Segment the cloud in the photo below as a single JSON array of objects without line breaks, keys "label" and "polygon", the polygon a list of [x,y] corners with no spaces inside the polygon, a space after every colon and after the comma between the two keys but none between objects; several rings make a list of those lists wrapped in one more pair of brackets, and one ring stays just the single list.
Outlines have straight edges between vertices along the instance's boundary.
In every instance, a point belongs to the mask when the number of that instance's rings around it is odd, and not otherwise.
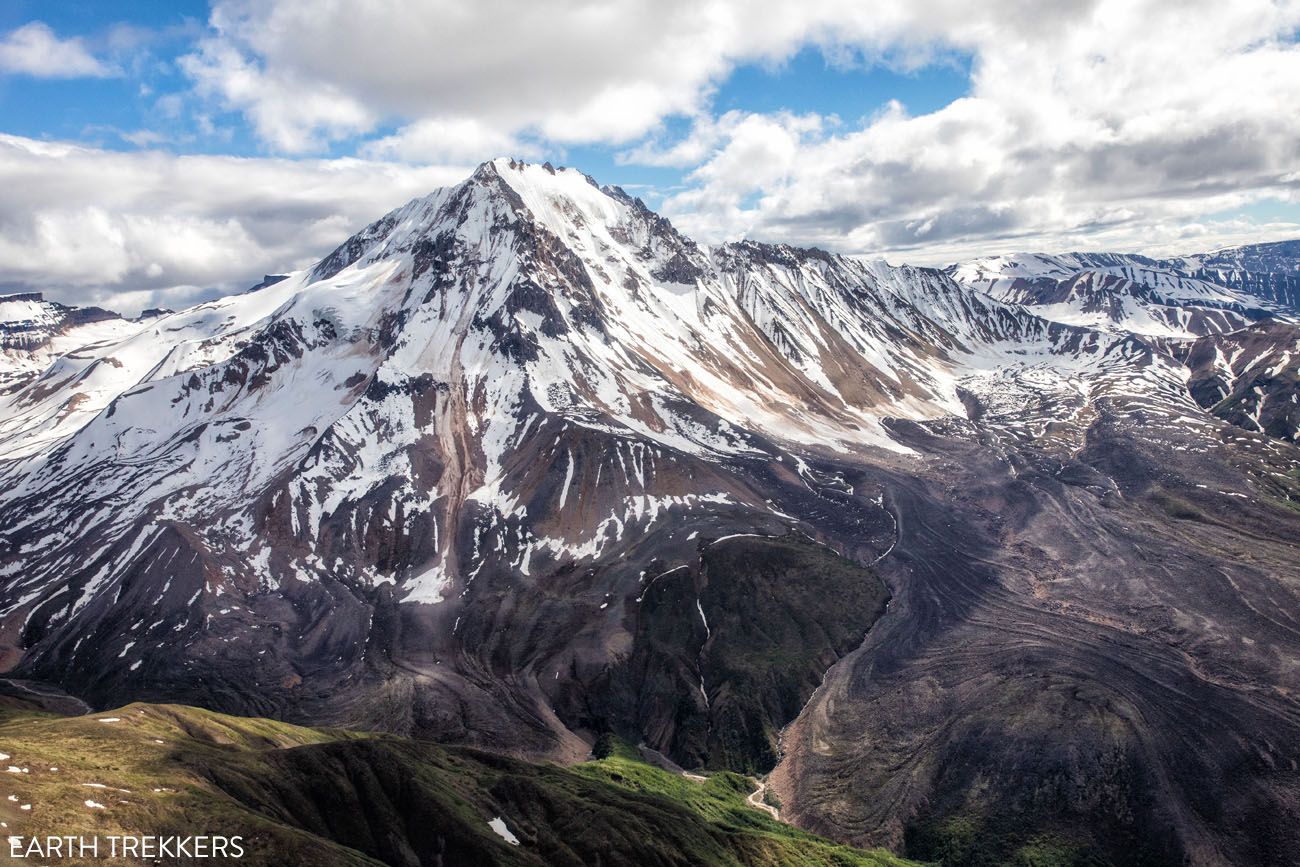
[{"label": "cloud", "polygon": [[333,140],[372,130],[384,119],[440,124],[471,123],[498,136],[514,136],[526,130],[557,142],[623,141],[645,132],[666,115],[700,109],[704,86],[728,69],[727,45],[709,43],[710,34],[727,25],[735,10],[684,0],[614,0],[608,4],[558,0],[523,4],[502,0],[469,3],[377,0],[364,15],[348,4],[311,0],[252,1],[220,0],[213,5],[210,34],[182,63],[202,93],[247,116],[265,142],[285,152],[305,152]]},{"label": "cloud", "polygon": [[706,159],[719,153],[723,144],[734,143],[742,150],[746,145],[755,146],[761,151],[765,149],[762,140],[767,139],[767,146],[785,150],[796,141],[822,132],[825,128],[838,125],[838,118],[824,118],[814,113],[799,115],[786,111],[764,115],[732,110],[716,118],[705,116],[698,118],[684,138],[667,146],[651,141],[617,155],[618,163],[680,168],[698,165]]},{"label": "cloud", "polygon": [[196,89],[201,96],[218,99],[225,108],[240,111],[246,116],[260,137],[276,151],[292,154],[321,149],[331,141],[371,131],[381,119],[380,115],[345,90],[329,82],[309,78],[295,72],[271,73],[228,43],[220,40],[204,40],[197,52],[181,58],[180,65],[196,82]]},{"label": "cloud", "polygon": [[[244,115],[268,147],[287,153],[304,153],[397,124],[396,132],[360,146],[367,159],[472,162],[500,152],[542,153],[574,144],[622,145],[619,162],[687,170],[687,187],[668,196],[664,205],[683,226],[708,240],[749,235],[855,250],[917,251],[922,256],[984,241],[1062,243],[1090,237],[1138,241],[1145,225],[1175,235],[1175,223],[1270,197],[1290,201],[1300,154],[1300,55],[1294,42],[1300,11],[1298,0],[994,0],[972,5],[966,0],[810,0],[797,4],[772,0],[539,0],[533,3],[375,0],[365,14],[330,0],[216,0],[206,35],[182,63],[202,95]],[[856,124],[811,114],[711,113],[710,95],[739,63],[777,64],[811,44],[842,70],[879,64],[910,71],[957,56],[971,59],[971,94],[931,114],[911,117],[900,104]],[[692,131],[680,140],[660,140],[666,118],[689,117]]]},{"label": "cloud", "polygon": [[60,39],[44,22],[34,21],[12,31],[0,38],[0,73],[21,74],[42,78],[107,77],[116,74],[114,70],[94,57],[79,38]]},{"label": "cloud", "polygon": [[201,94],[245,115],[266,144],[285,153],[307,152],[391,124],[472,123],[499,136],[529,135],[557,144],[629,142],[653,130],[665,117],[704,115],[713,89],[740,63],[778,64],[808,44],[817,46],[840,68],[881,63],[906,70],[998,40],[1007,29],[1033,37],[1087,20],[1100,0],[989,0],[973,6],[964,0],[808,0],[795,4],[779,0],[543,0],[522,4],[509,0],[374,0],[362,8],[332,0],[215,0],[207,33],[181,63]]},{"label": "cloud", "polygon": [[[787,115],[735,115],[700,120],[683,142],[641,147],[625,158],[698,160],[686,189],[667,198],[663,208],[683,229],[709,240],[744,236],[819,245],[850,252],[894,252],[897,258],[937,261],[991,248],[1107,246],[1129,249],[1190,242],[1210,243],[1242,231],[1240,222],[1204,219],[1267,199],[1300,204],[1300,89],[1300,49],[1292,39],[1300,18],[1300,4],[1243,1],[1238,3],[1097,2],[1084,11],[1069,3],[1073,26],[1043,27],[1041,17],[960,23],[944,38],[973,52],[971,93],[930,114],[911,116],[897,103],[853,128],[794,126]],[[1300,226],[1282,222],[1265,231],[1295,235]]]},{"label": "cloud", "polygon": [[355,159],[319,160],[251,159],[214,156],[179,156],[151,151],[123,153],[0,135],[0,277],[5,290],[39,290],[72,303],[95,303],[131,312],[150,306],[180,306],[199,298],[246,288],[265,274],[301,267],[322,256],[356,230],[404,201],[467,176],[471,167],[419,168]]},{"label": "cloud", "polygon": [[499,155],[509,154],[530,159],[540,153],[536,144],[525,142],[516,137],[484,125],[474,119],[464,118],[443,118],[418,121],[406,126],[391,135],[362,144],[360,154],[368,158],[396,160],[411,163],[478,162]]}]

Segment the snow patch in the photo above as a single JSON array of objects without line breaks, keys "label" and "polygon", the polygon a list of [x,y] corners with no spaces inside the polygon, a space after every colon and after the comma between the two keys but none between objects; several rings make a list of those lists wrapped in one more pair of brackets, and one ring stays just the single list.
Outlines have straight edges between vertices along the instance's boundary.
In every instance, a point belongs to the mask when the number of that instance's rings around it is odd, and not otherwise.
[{"label": "snow patch", "polygon": [[511,845],[517,846],[521,843],[516,836],[510,831],[505,822],[501,817],[495,817],[488,822],[490,829],[505,841]]}]

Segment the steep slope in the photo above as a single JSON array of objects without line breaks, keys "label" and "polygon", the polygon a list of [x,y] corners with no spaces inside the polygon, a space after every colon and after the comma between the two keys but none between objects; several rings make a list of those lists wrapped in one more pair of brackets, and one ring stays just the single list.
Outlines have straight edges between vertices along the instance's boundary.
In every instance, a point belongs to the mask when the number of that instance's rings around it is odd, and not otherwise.
[{"label": "steep slope", "polygon": [[[1289,372],[1284,370],[1294,349],[1290,329],[1300,311],[1295,305],[1294,282],[1300,278],[1300,242],[1283,242],[1222,250],[1214,253],[1166,260],[1105,253],[999,255],[953,266],[946,271],[963,284],[1005,302],[1023,306],[1048,320],[1138,336],[1190,367],[1189,387],[1199,403],[1235,425],[1289,439],[1295,431],[1284,405],[1290,399]],[[1259,415],[1266,401],[1273,399],[1269,423],[1261,427]],[[1272,359],[1265,377],[1256,377],[1255,360]]]},{"label": "steep slope", "polygon": [[1199,403],[1221,418],[1241,427],[1293,442],[1300,436],[1300,328],[1290,323],[1269,320],[1231,333],[1212,335],[1197,340],[1186,349],[1186,363],[1190,370],[1189,389]]},{"label": "steep slope", "polygon": [[[0,296],[0,397],[10,394],[24,386],[49,366],[54,359],[71,353],[83,346],[119,339],[141,327],[138,323],[127,320],[112,312],[93,307],[77,308],[48,301],[39,293]],[[145,319],[153,315],[152,311],[140,318]]]},{"label": "steep slope", "polygon": [[[314,698],[302,681],[374,713],[371,689],[391,691],[394,671],[418,670],[417,681],[501,714],[495,665],[517,674],[522,660],[492,660],[485,642],[501,628],[501,594],[581,568],[588,572],[562,607],[528,614],[578,629],[563,655],[527,664],[587,681],[602,671],[629,628],[621,622],[653,561],[683,562],[696,547],[669,529],[686,515],[715,527],[782,532],[799,522],[772,504],[781,488],[810,488],[797,472],[758,471],[791,445],[840,452],[901,451],[882,424],[886,417],[935,418],[963,409],[953,372],[960,359],[1032,351],[1047,356],[1079,335],[960,289],[942,276],[751,244],[703,251],[637,202],[575,172],[496,161],[464,183],[411,203],[365,229],[312,269],[262,289],[160,318],[126,339],[80,352],[71,371],[63,358],[12,398],[16,407],[62,404],[80,395],[86,413],[15,430],[6,444],[3,556],[11,580],[4,616],[11,646],[26,648],[23,671],[64,682],[97,701],[121,694],[182,695],[235,708],[263,710]],[[524,683],[529,702],[515,710],[548,732],[537,751],[581,749],[545,710],[568,685]],[[514,742],[518,721],[477,723],[488,737]],[[465,640],[483,655],[469,672],[449,672]],[[438,730],[461,721],[418,718],[392,724]],[[160,663],[149,652],[163,646],[186,649]],[[1084,353],[1101,365],[1110,342]]]},{"label": "steep slope", "polygon": [[1188,257],[1181,265],[1196,276],[1238,290],[1252,294],[1294,314],[1300,314],[1300,240],[1251,245],[1226,249],[1202,256]]},{"label": "steep slope", "polygon": [[1046,834],[1077,852],[1102,851],[1102,863],[1286,864],[1291,856],[1300,721],[1294,663],[1300,634],[1295,500],[1300,457],[1291,446],[1117,394],[1100,399],[1081,423],[1015,441],[958,422],[917,426],[908,444],[933,457],[924,467],[892,473],[882,488],[899,528],[897,543],[877,568],[898,592],[863,646],[835,667],[785,737],[774,786],[791,819],[833,837],[903,846],[913,858],[938,858],[975,838],[980,845],[952,863],[1003,863],[1019,848]]}]

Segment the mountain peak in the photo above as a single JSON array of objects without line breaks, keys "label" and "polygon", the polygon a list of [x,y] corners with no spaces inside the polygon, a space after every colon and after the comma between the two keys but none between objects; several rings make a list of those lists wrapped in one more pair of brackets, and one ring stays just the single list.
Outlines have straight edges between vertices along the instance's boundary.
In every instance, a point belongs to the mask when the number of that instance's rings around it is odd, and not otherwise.
[{"label": "mountain peak", "polygon": [[516,231],[526,224],[544,229],[565,244],[590,251],[632,245],[641,250],[644,260],[664,254],[675,261],[670,270],[684,277],[695,269],[681,267],[682,255],[699,256],[695,244],[677,232],[669,222],[618,187],[602,187],[590,176],[575,169],[499,157],[480,164],[467,179],[455,185],[439,188],[393,211],[358,232],[319,262],[310,272],[311,282],[331,278],[348,266],[404,254],[449,242],[453,234],[463,242],[476,243],[505,230]]},{"label": "mountain peak", "polygon": [[603,188],[590,176],[575,169],[563,167],[556,168],[550,162],[530,163],[511,158],[499,157],[480,166],[470,180],[481,179],[489,172],[510,188],[539,222],[549,228],[565,231],[577,220],[586,224],[617,225],[626,221],[631,203],[626,196],[617,196],[611,189]]}]

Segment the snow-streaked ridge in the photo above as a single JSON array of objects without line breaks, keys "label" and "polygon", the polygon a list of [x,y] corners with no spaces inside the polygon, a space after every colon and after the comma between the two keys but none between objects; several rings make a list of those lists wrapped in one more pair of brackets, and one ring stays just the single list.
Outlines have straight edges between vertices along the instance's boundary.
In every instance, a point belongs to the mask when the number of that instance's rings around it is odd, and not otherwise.
[{"label": "snow-streaked ridge", "polygon": [[[644,529],[674,510],[727,507],[743,495],[703,481],[688,489],[669,470],[675,460],[719,462],[762,453],[768,441],[796,450],[911,452],[890,431],[891,421],[965,416],[961,391],[1058,387],[1075,394],[1078,380],[1099,383],[1147,368],[1153,390],[1179,388],[1178,372],[1154,363],[1125,336],[1054,324],[937,271],[858,261],[817,251],[751,243],[699,247],[638,201],[573,171],[500,159],[482,165],[468,180],[412,201],[365,228],[316,265],[265,288],[155,318],[57,358],[0,406],[0,504],[10,537],[28,539],[0,563],[14,579],[7,610],[58,596],[62,619],[115,588],[181,526],[188,545],[212,554],[214,576],[196,594],[220,594],[228,581],[273,591],[283,582],[335,578],[367,585],[396,584],[407,601],[434,605],[477,574],[487,556],[509,556],[515,572],[601,556],[632,526]],[[525,452],[558,467],[548,515],[540,514],[533,490],[547,467],[518,464]],[[407,546],[396,559],[366,554],[365,534],[382,530]],[[314,553],[323,539],[356,538],[354,559],[327,563]],[[592,461],[574,451],[583,434],[629,443]],[[473,533],[456,531],[468,514]]]}]

